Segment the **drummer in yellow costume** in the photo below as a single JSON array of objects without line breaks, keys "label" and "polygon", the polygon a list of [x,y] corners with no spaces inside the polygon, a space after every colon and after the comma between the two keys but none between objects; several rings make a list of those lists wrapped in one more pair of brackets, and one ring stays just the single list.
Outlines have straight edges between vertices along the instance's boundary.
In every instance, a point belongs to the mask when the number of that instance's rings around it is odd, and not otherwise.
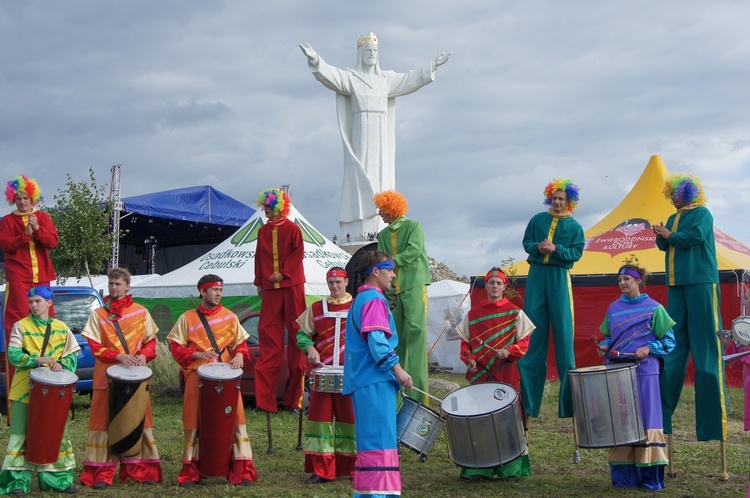
[{"label": "drummer in yellow costume", "polygon": [[149,485],[162,481],[160,460],[153,434],[153,425],[150,398],[148,399],[142,436],[141,454],[121,458],[110,453],[109,428],[109,405],[107,368],[116,364],[128,366],[144,366],[156,357],[156,336],[158,328],[146,308],[135,303],[127,292],[130,287],[130,274],[126,269],[114,268],[108,274],[108,296],[103,307],[96,309],[90,316],[82,334],[87,340],[96,360],[95,365],[88,437],[84,454],[83,469],[80,480],[87,486],[101,491],[112,485],[119,460],[120,464],[120,481],[133,480]]},{"label": "drummer in yellow costume", "polygon": [[[199,382],[198,367],[213,362],[223,362],[231,364],[232,369],[242,369],[245,361],[250,361],[246,342],[249,335],[240,324],[236,315],[220,304],[223,290],[223,280],[217,275],[210,274],[202,276],[197,285],[201,298],[201,305],[195,310],[188,311],[181,315],[167,338],[174,358],[181,365],[185,378],[185,385],[182,418],[184,431],[183,466],[178,478],[178,486],[191,487],[202,479],[197,462],[199,458],[211,458],[213,455],[200,455],[199,432]],[[233,440],[231,469],[227,477],[231,484],[249,485],[258,478],[252,459],[252,450],[247,432],[242,396],[238,393]]]},{"label": "drummer in yellow costume", "polygon": [[8,348],[8,360],[16,369],[9,396],[12,413],[8,446],[0,475],[0,493],[17,496],[29,493],[31,481],[32,469],[36,469],[40,491],[75,493],[74,479],[75,461],[73,449],[66,430],[63,437],[57,462],[45,465],[35,465],[26,461],[25,456],[28,412],[29,408],[29,374],[32,369],[46,365],[56,372],[63,370],[74,373],[77,365],[77,352],[80,348],[72,333],[64,322],[49,317],[53,294],[49,286],[37,286],[28,291],[28,300],[31,314],[13,325]]}]

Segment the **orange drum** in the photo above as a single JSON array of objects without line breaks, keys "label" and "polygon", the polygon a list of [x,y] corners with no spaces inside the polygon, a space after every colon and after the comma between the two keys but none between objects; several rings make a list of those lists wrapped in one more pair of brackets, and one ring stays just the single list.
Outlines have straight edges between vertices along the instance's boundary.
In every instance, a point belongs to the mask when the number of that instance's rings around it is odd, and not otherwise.
[{"label": "orange drum", "polygon": [[111,454],[123,457],[133,457],[141,454],[142,438],[146,413],[149,401],[149,391],[152,374],[151,369],[145,366],[128,366],[117,364],[109,367],[106,372],[109,383],[108,391],[109,399],[109,427],[108,436]]},{"label": "orange drum", "polygon": [[55,372],[46,367],[39,367],[30,371],[29,380],[29,388],[30,396],[27,423],[26,446],[26,461],[39,465],[55,463],[58,459],[66,422],[78,378],[75,374],[65,370]]},{"label": "orange drum", "polygon": [[200,378],[199,383],[199,458],[198,465],[201,475],[209,477],[224,477],[228,475],[231,469],[231,458],[236,412],[240,390],[240,382],[243,369],[232,369],[230,363],[210,363],[199,367],[197,371]]}]

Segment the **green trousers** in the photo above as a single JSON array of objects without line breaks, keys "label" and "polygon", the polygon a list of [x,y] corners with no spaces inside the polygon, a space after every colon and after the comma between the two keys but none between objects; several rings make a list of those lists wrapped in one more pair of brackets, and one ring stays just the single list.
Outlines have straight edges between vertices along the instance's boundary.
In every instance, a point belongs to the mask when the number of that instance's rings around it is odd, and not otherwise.
[{"label": "green trousers", "polygon": [[[397,296],[396,305],[392,312],[399,339],[396,351],[399,357],[401,365],[412,378],[415,387],[428,393],[427,325],[427,287],[423,285],[400,292]],[[427,397],[415,390],[408,395],[422,404],[427,405]]]}]

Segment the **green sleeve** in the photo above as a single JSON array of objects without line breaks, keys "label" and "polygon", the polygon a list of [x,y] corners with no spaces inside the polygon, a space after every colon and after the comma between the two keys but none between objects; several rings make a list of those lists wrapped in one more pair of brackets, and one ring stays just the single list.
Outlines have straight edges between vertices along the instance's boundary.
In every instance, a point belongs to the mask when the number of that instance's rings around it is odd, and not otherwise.
[{"label": "green sleeve", "polygon": [[9,346],[7,352],[8,359],[9,363],[17,369],[32,369],[37,367],[36,359],[39,355],[32,355],[27,353],[21,348]]},{"label": "green sleeve", "polygon": [[654,312],[652,320],[652,330],[655,336],[660,340],[664,337],[665,333],[674,327],[676,323],[667,313],[666,309],[661,305],[659,305]]},{"label": "green sleeve", "polygon": [[58,361],[64,369],[70,372],[75,373],[77,366],[78,356],[77,352],[75,352],[63,357]]},{"label": "green sleeve", "polygon": [[302,330],[299,330],[296,337],[297,346],[306,354],[307,350],[307,347],[311,345],[314,346],[314,342],[310,336]]}]

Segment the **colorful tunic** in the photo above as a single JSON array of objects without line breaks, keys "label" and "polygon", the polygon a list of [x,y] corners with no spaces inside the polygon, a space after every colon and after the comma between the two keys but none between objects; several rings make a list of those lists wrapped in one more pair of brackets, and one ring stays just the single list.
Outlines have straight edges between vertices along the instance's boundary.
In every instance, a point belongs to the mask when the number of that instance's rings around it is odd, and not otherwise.
[{"label": "colorful tunic", "polygon": [[[482,300],[470,310],[456,329],[461,337],[461,360],[468,365],[470,360],[475,360],[477,367],[477,372],[467,372],[466,377],[470,384],[485,382],[500,382],[510,384],[520,394],[520,375],[515,363],[526,354],[530,338],[535,327],[522,310],[509,302],[506,297],[494,302]],[[481,475],[489,478],[495,475],[505,478],[513,477],[518,478],[532,474],[528,451],[526,450],[519,458],[498,467],[486,469],[476,469],[462,468],[460,474],[464,479],[475,475]],[[481,343],[498,350],[507,349],[509,353],[507,360],[499,360],[493,351]]]},{"label": "colorful tunic", "polygon": [[[354,416],[351,398],[338,393],[322,392],[311,390],[308,420],[306,427],[304,448],[305,458],[305,471],[329,480],[353,474],[356,454],[354,431]],[[352,302],[352,297],[347,293],[343,298],[336,300],[330,297],[314,303],[297,319],[301,329],[297,335],[297,344],[302,351],[306,351],[308,346],[313,345],[320,355],[320,362],[326,365],[334,365],[334,354],[336,343],[336,331],[339,330],[339,359],[336,363],[340,365],[344,364],[346,316]]]},{"label": "colorful tunic", "polygon": [[395,351],[398,342],[394,320],[390,313],[384,294],[379,289],[365,285],[359,288],[358,293],[352,304],[346,326],[347,343],[344,376],[343,394],[352,396],[355,416],[355,430],[357,453],[353,482],[354,497],[383,497],[400,496],[401,488],[396,421],[396,395],[399,389],[399,385],[391,370],[400,361]]},{"label": "colorful tunic", "polygon": [[[419,222],[401,217],[391,223],[378,234],[378,250],[391,255],[394,261],[396,276],[394,283],[395,288],[387,292],[389,297],[395,297],[396,305],[392,311],[399,337],[397,353],[401,359],[401,365],[412,377],[415,388],[428,393],[427,316],[427,293],[426,286],[431,283],[430,273],[423,232]],[[428,405],[428,398],[415,390],[410,396],[423,404]]]},{"label": "colorful tunic", "polygon": [[44,356],[56,359],[66,371],[75,372],[77,364],[77,352],[80,348],[74,336],[65,323],[55,319],[41,320],[31,315],[14,324],[12,330],[8,350],[8,361],[17,368],[9,396],[11,402],[12,416],[8,446],[0,475],[0,494],[6,494],[15,489],[20,489],[29,494],[33,468],[38,471],[37,477],[40,490],[62,491],[73,485],[75,465],[74,451],[66,427],[62,440],[57,461],[51,464],[37,465],[27,462],[25,458],[28,410],[29,404],[29,372],[37,366],[36,359],[41,355],[46,329],[50,324],[50,335]]},{"label": "colorful tunic", "polygon": [[[108,432],[109,428],[109,387],[106,372],[107,368],[118,363],[117,355],[125,354],[126,350],[119,338],[109,312],[106,308],[102,307],[95,310],[90,316],[82,334],[87,340],[96,359],[95,363],[88,435],[84,456],[81,483],[90,487],[99,482],[113,483],[118,462],[120,462],[119,478],[123,482],[130,479],[140,482],[152,481],[161,483],[162,477],[160,460],[153,434],[153,423],[150,397],[148,398],[142,437],[142,450],[138,456],[121,458],[110,453]],[[132,355],[143,354],[148,362],[156,358],[156,336],[158,328],[147,310],[143,306],[133,303],[123,309],[122,314],[118,321],[127,345],[127,350]]]},{"label": "colorful tunic", "polygon": [[[6,350],[13,325],[29,314],[27,294],[32,287],[40,285],[48,285],[57,278],[48,252],[58,245],[59,239],[56,227],[47,213],[33,208],[30,213],[23,214],[16,210],[0,219],[0,247],[4,253],[5,276],[6,280],[4,310],[4,338]],[[35,214],[39,228],[30,237],[25,232],[28,225],[29,214]],[[14,371],[13,365],[6,360],[7,373],[6,378],[6,393],[11,388]],[[54,316],[53,306],[50,310],[50,316]]]},{"label": "colorful tunic", "polygon": [[[634,354],[640,347],[649,346],[650,354],[639,362],[636,370],[639,400],[646,439],[645,443],[615,447],[608,450],[612,482],[615,487],[644,487],[654,490],[662,489],[664,485],[664,467],[668,462],[664,437],[662,412],[659,383],[659,358],[664,357],[674,349],[675,343],[672,327],[676,324],[661,305],[646,294],[631,299],[624,295],[610,306],[600,329],[606,338],[600,345],[608,345],[610,350]],[[608,358],[605,363],[614,361]]]},{"label": "colorful tunic", "polygon": [[[559,417],[572,417],[574,409],[568,371],[575,368],[574,345],[574,319],[572,285],[570,279],[570,269],[582,256],[585,243],[584,233],[579,223],[568,214],[556,215],[548,211],[536,215],[531,219],[524,234],[523,245],[528,255],[527,261],[530,266],[525,290],[523,310],[536,326],[536,331],[531,338],[528,352],[518,363],[521,379],[524,412],[533,417],[539,416],[547,371],[547,356],[549,344],[549,332],[551,327],[554,343],[555,359],[560,382],[558,413]],[[546,255],[538,252],[538,244],[547,239],[556,245],[556,251]]]},{"label": "colorful tunic", "polygon": [[727,440],[727,426],[726,396],[722,347],[716,332],[722,329],[720,306],[721,301],[712,214],[705,206],[691,205],[679,210],[668,218],[666,227],[672,232],[668,240],[657,236],[656,244],[665,254],[665,268],[668,287],[666,312],[677,322],[674,331],[677,344],[673,352],[664,359],[664,370],[660,378],[665,433],[672,433],[672,416],[678,404],[684,382],[685,371],[689,354],[695,366],[695,397],[701,401],[696,404],[696,433],[698,441],[713,440]]},{"label": "colorful tunic", "polygon": [[[200,397],[198,368],[202,365],[210,363],[206,360],[198,360],[191,358],[194,352],[203,352],[213,349],[211,342],[196,310],[190,310],[180,316],[168,336],[173,357],[181,366],[185,381],[184,398],[182,418],[184,432],[183,463],[182,470],[178,477],[178,485],[187,482],[198,482],[201,478],[198,466],[200,456],[199,435],[200,428],[199,415]],[[242,354],[246,363],[251,361],[246,341],[249,336],[240,324],[235,314],[220,305],[217,311],[205,316],[213,334],[221,355],[218,361],[229,363],[236,354]],[[232,464],[228,479],[233,484],[241,484],[243,480],[257,481],[257,473],[253,463],[251,446],[247,432],[242,394],[238,392],[232,451]]]},{"label": "colorful tunic", "polygon": [[[300,228],[292,221],[284,216],[277,220],[266,223],[259,229],[255,257],[255,271],[254,284],[263,288],[262,302],[258,328],[260,348],[260,356],[255,366],[256,403],[257,407],[270,412],[277,412],[276,385],[281,371],[285,332],[285,325],[290,337],[295,337],[299,329],[296,319],[305,309],[304,287],[305,279],[303,263],[304,253],[304,244]],[[287,357],[289,368],[289,383],[283,401],[284,407],[289,410],[302,407],[302,399],[305,357],[297,347],[287,347]],[[284,275],[282,282],[274,283],[268,280],[273,273],[280,273]]]}]

